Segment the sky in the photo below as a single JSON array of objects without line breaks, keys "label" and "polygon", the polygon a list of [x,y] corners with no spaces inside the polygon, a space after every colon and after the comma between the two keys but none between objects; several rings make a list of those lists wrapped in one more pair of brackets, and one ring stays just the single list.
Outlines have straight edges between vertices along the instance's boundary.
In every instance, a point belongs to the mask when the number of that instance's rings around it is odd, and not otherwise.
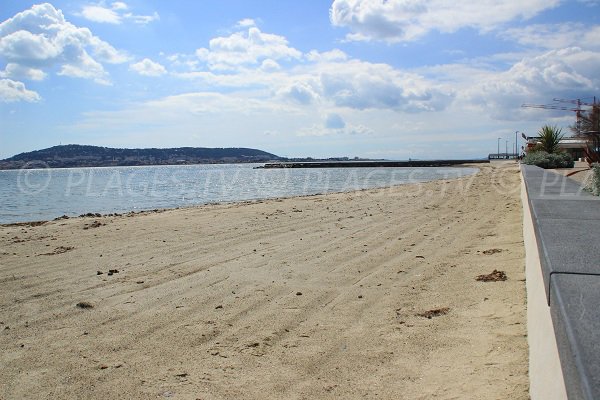
[{"label": "sky", "polygon": [[61,144],[83,144],[127,148],[172,147],[250,147],[289,157],[356,157],[398,159],[479,158],[514,148],[516,131],[533,136],[544,123],[562,127],[566,133],[575,120],[575,112],[520,107],[523,103],[548,104],[557,99],[592,101],[593,96],[600,96],[600,0],[467,0],[203,0],[56,1],[45,3],[15,0],[1,3],[0,15],[0,158]]}]

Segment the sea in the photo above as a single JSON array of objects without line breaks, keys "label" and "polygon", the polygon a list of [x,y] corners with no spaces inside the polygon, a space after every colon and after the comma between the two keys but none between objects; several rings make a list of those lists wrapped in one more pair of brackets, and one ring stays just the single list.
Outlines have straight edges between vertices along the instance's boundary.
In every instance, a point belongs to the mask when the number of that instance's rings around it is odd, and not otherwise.
[{"label": "sea", "polygon": [[115,167],[4,170],[0,171],[0,223],[10,223],[49,220],[65,215],[74,216],[90,213],[108,214],[157,209],[187,207],[196,205],[309,195],[386,187],[404,184],[462,177],[476,173],[479,169],[466,167],[372,168],[258,169],[263,164],[213,164],[207,165]]}]

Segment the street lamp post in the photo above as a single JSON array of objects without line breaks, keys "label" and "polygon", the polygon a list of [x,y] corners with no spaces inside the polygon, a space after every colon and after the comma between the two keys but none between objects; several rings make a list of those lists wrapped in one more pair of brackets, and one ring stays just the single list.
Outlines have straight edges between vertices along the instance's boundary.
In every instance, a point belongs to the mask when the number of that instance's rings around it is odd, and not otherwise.
[{"label": "street lamp post", "polygon": [[505,139],[505,157],[509,156],[508,155],[508,139]]},{"label": "street lamp post", "polygon": [[515,134],[515,148],[514,146],[515,154],[515,158],[517,158],[518,154],[517,145],[518,147],[518,131],[516,131]]},{"label": "street lamp post", "polygon": [[499,155],[500,143],[501,138],[498,138],[497,154],[497,159],[500,159]]}]

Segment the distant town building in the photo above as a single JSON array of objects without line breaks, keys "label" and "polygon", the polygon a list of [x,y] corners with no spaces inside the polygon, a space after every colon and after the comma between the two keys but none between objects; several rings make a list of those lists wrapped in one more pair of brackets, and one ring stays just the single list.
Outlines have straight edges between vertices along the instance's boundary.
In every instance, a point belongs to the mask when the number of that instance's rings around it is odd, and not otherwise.
[{"label": "distant town building", "polygon": [[[559,150],[563,151],[571,155],[574,160],[587,161],[588,157],[588,148],[590,141],[587,136],[587,135],[583,134],[577,137],[563,137],[560,141],[558,145]],[[525,148],[525,152],[531,151],[536,145],[540,143],[538,135],[533,137],[527,137],[527,143]]]}]

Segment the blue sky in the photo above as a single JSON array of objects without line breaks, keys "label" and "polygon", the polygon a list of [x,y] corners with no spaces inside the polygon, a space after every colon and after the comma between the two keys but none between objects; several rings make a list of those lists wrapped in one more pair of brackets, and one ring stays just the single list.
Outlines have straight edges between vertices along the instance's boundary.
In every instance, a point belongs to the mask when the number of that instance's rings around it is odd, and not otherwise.
[{"label": "blue sky", "polygon": [[77,143],[116,147],[254,147],[285,156],[353,156],[394,159],[483,157],[497,149],[499,137],[501,149],[512,148],[516,130],[532,135],[546,122],[566,128],[574,122],[574,113],[520,108],[521,103],[551,103],[553,98],[576,99],[600,95],[600,1],[521,0],[497,1],[434,0],[236,1],[56,1],[45,3],[6,1],[0,9],[0,115],[0,158],[59,144]]}]

